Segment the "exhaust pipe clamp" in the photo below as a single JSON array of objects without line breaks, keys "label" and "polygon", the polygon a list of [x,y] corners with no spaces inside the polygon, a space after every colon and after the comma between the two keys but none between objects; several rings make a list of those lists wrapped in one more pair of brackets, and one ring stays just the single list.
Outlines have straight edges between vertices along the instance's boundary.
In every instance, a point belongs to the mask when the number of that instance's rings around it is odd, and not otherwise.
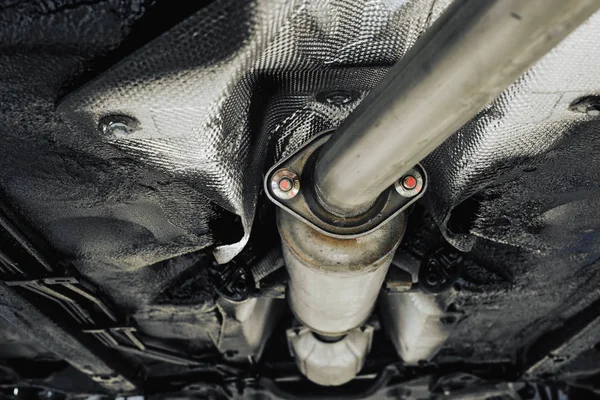
[{"label": "exhaust pipe clamp", "polygon": [[[315,136],[290,156],[274,165],[267,173],[265,181],[265,192],[270,200],[279,207],[307,224],[316,230],[328,236],[343,239],[350,239],[360,237],[372,232],[396,216],[416,201],[422,197],[427,187],[427,174],[421,165],[415,165],[411,171],[418,184],[418,190],[398,190],[398,186],[393,185],[382,194],[368,212],[355,216],[339,216],[324,208],[317,198],[312,180],[313,167],[320,148],[331,136],[331,130]],[[293,171],[300,181],[298,185],[301,189],[296,192],[293,197],[283,198],[278,191],[278,187],[272,183],[277,180],[281,171]],[[409,175],[404,175],[397,184],[402,185]]]}]

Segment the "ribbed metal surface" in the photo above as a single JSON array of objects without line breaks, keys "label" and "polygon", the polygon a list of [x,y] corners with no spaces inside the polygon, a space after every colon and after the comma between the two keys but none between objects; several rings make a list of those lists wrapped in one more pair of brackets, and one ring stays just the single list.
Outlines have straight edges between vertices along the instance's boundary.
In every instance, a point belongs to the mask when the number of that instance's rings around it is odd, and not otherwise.
[{"label": "ribbed metal surface", "polygon": [[[252,223],[262,174],[265,168],[318,132],[337,126],[386,73],[388,67],[401,58],[450,1],[416,0],[246,1],[218,0],[124,60],[63,102],[60,107],[63,117],[77,134],[98,135],[96,127],[101,117],[112,114],[130,115],[139,120],[141,129],[124,138],[99,137],[127,156],[189,184],[197,190],[199,199],[210,202],[240,216],[245,234],[240,241],[218,247],[215,254],[219,262],[226,262],[236,255],[247,241]],[[596,67],[600,59],[600,16],[596,15],[569,37],[458,134],[427,159],[426,166],[431,176],[431,188],[428,195],[435,217],[455,244],[464,249],[469,248],[473,238],[447,233],[446,223],[453,208],[522,159],[545,151],[575,122],[588,117],[568,111],[568,104],[577,97],[600,90],[600,79],[596,78]],[[341,106],[320,101],[319,93],[333,88],[357,91],[357,100]],[[211,216],[197,215],[198,220],[210,220]]]},{"label": "ribbed metal surface", "polygon": [[266,159],[269,139],[273,138],[276,159],[318,132],[338,125],[358,102],[340,106],[315,100],[315,93],[332,89],[356,90],[360,98],[384,76],[388,66],[403,55],[443,6],[431,1],[240,1],[221,0],[215,2],[134,54],[64,101],[60,108],[63,117],[75,131],[98,136],[96,126],[102,117],[113,114],[134,116],[140,123],[140,129],[125,138],[101,137],[137,161],[193,184],[206,199],[240,216],[246,234],[240,242],[219,247],[214,254],[220,262],[226,262],[238,253],[247,241],[252,222],[264,163]]},{"label": "ribbed metal surface", "polygon": [[[600,93],[600,78],[595,71],[600,60],[600,42],[595,39],[600,31],[600,14],[596,13],[535,65],[495,101],[427,158],[424,164],[429,172],[431,191],[427,197],[434,215],[449,240],[460,249],[469,250],[474,243],[475,237],[462,233],[454,233],[448,230],[447,223],[453,208],[505,174],[515,169],[527,168],[529,162],[537,156],[550,150],[575,127],[586,121],[594,122],[595,118],[568,110],[574,100],[586,95]],[[600,126],[594,123],[596,133]]]}]

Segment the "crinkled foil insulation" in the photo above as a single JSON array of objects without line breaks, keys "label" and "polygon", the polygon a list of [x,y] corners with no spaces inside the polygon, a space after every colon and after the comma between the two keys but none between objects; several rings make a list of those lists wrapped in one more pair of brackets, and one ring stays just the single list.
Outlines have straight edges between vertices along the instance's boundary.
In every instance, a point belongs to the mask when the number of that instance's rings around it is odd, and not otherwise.
[{"label": "crinkled foil insulation", "polygon": [[[218,247],[214,254],[220,263],[228,262],[243,248],[248,239],[264,172],[275,160],[287,154],[317,133],[337,126],[381,79],[392,64],[399,60],[448,5],[448,0],[280,0],[262,1],[218,0],[120,62],[90,83],[68,97],[60,105],[61,116],[71,127],[74,146],[80,134],[110,144],[126,156],[184,182],[198,192],[197,196],[239,216],[245,233],[241,241]],[[569,104],[578,97],[599,91],[600,82],[596,73],[600,58],[600,15],[596,15],[576,31],[428,158],[424,163],[431,179],[426,201],[445,235],[457,247],[467,251],[473,244],[473,235],[448,231],[447,223],[455,207],[525,159],[548,150],[573,124],[590,117],[567,110]],[[138,129],[126,136],[103,135],[98,129],[99,120],[110,115],[126,115],[139,121]],[[352,102],[341,105],[324,101],[318,94],[333,90],[347,90],[357,94]]]}]

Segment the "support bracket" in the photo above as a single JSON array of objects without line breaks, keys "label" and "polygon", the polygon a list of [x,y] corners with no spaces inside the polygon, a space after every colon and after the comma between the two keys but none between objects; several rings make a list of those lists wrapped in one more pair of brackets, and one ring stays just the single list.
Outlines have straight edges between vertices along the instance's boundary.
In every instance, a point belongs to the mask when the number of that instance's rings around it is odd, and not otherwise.
[{"label": "support bracket", "polygon": [[[359,237],[374,231],[422,197],[427,187],[427,177],[426,172],[421,165],[416,165],[405,176],[414,176],[419,191],[408,192],[402,189],[397,189],[396,185],[389,188],[378,198],[373,206],[367,213],[352,217],[344,217],[338,216],[325,209],[317,199],[312,178],[312,173],[318,150],[330,137],[333,131],[326,131],[315,136],[290,156],[277,163],[268,171],[265,181],[265,192],[270,200],[279,207],[324,234],[332,237],[349,239]],[[293,190],[297,189],[293,197],[281,196],[281,192],[277,185],[278,176],[282,176],[281,171],[292,171],[298,181],[292,182]]]}]

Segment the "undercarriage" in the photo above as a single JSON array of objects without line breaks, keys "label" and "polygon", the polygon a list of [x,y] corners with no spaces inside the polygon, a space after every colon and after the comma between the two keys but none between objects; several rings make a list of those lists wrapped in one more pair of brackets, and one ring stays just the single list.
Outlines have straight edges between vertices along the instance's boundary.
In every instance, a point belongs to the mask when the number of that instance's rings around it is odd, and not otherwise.
[{"label": "undercarriage", "polygon": [[305,399],[584,399],[600,395],[600,80],[600,0],[204,0],[178,4],[164,0],[0,0],[0,399]]}]

